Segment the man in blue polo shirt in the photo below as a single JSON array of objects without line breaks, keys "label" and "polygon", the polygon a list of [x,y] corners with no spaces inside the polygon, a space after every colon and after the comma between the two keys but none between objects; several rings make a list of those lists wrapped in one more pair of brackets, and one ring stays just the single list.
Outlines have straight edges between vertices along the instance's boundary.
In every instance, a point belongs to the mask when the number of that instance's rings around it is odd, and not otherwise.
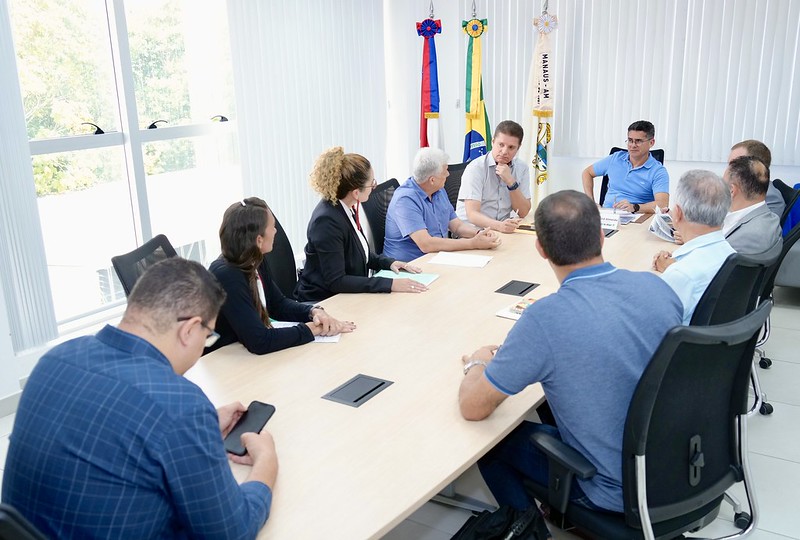
[{"label": "man in blue polo shirt", "polygon": [[[603,260],[601,250],[604,238],[598,208],[588,196],[568,189],[546,197],[535,210],[537,252],[548,261],[561,285],[557,292],[537,301],[525,310],[500,348],[488,345],[462,358],[465,376],[460,387],[459,403],[462,416],[468,420],[481,420],[489,416],[508,397],[540,381],[558,427],[525,422],[479,460],[480,472],[498,503],[524,510],[535,503],[524,487],[525,477],[547,486],[548,466],[546,457],[530,443],[530,434],[540,431],[550,432],[581,453],[598,469],[593,478],[574,482],[570,498],[586,507],[621,512],[623,508],[621,457],[624,424],[632,394],[646,366],[668,330],[680,324],[682,309],[677,295],[654,274],[618,269]],[[642,326],[643,311],[638,303],[631,301],[631,291],[636,291],[648,299],[646,330]]]},{"label": "man in blue polo shirt", "polygon": [[649,154],[655,143],[655,129],[652,123],[643,120],[632,123],[628,128],[627,145],[628,150],[614,153],[586,168],[581,175],[584,192],[593,199],[593,189],[595,177],[607,175],[609,179],[608,187],[603,206],[608,208],[613,207],[629,212],[654,213],[656,205],[663,209],[669,207],[669,177],[665,167]]},{"label": "man in blue polo shirt", "polygon": [[[399,260],[410,261],[430,252],[496,248],[501,242],[499,235],[488,229],[482,230],[458,219],[444,189],[444,184],[449,173],[447,169],[448,156],[441,150],[427,147],[418,150],[413,163],[413,176],[395,190],[387,211],[385,232],[384,255]],[[453,238],[448,238],[448,232],[453,233]]]}]

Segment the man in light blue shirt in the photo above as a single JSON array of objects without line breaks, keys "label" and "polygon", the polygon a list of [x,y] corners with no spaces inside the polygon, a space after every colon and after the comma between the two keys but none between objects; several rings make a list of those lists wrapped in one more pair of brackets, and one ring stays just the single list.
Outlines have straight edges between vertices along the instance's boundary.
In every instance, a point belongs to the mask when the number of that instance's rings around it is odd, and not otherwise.
[{"label": "man in light blue shirt", "polygon": [[[384,255],[398,260],[411,261],[429,252],[477,249],[494,249],[501,243],[499,235],[490,230],[482,230],[457,218],[444,188],[445,181],[449,174],[447,167],[448,155],[441,150],[427,147],[418,150],[413,163],[413,176],[395,190],[387,211],[385,232]],[[453,234],[454,238],[448,238],[448,232]]]},{"label": "man in light blue shirt", "polygon": [[633,123],[628,127],[627,146],[628,150],[614,153],[586,168],[581,175],[584,192],[593,199],[594,177],[607,175],[609,179],[608,187],[603,206],[619,208],[624,211],[644,213],[654,213],[656,206],[666,209],[669,205],[669,178],[666,168],[649,153],[655,143],[655,128],[651,122],[642,120]]},{"label": "man in light blue shirt", "polygon": [[458,218],[479,227],[488,228],[503,233],[514,233],[520,221],[531,211],[531,188],[528,164],[515,157],[522,143],[524,133],[522,127],[514,121],[507,120],[499,123],[494,132],[491,152],[471,161],[464,171],[461,180],[456,211]]},{"label": "man in light blue shirt", "polygon": [[722,179],[712,172],[704,170],[690,170],[681,177],[673,197],[673,208],[669,211],[675,228],[685,243],[672,253],[662,251],[656,254],[653,261],[653,268],[659,272],[663,272],[662,277],[678,295],[683,305],[683,325],[689,324],[698,302],[727,257],[736,252],[726,240],[721,229],[731,204],[730,189]]}]

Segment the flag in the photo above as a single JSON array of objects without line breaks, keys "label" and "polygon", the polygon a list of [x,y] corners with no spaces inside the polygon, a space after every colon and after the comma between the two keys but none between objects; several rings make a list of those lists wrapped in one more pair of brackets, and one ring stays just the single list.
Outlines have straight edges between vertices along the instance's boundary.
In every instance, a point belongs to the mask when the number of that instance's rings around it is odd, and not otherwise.
[{"label": "flag", "polygon": [[420,147],[433,146],[439,148],[439,131],[438,127],[439,109],[439,96],[437,58],[434,38],[437,33],[441,33],[441,20],[433,20],[432,16],[416,24],[418,35],[424,37],[422,64],[421,102],[420,125]]},{"label": "flag", "polygon": [[540,17],[534,18],[534,25],[539,33],[534,51],[528,83],[528,91],[526,97],[526,110],[531,111],[531,117],[526,127],[528,132],[536,131],[536,139],[532,143],[532,164],[535,180],[532,203],[534,208],[538,205],[539,200],[547,195],[548,187],[548,146],[552,138],[552,120],[554,111],[553,102],[553,75],[552,52],[550,40],[550,33],[557,28],[557,19],[554,15],[550,15],[545,9]]},{"label": "flag", "polygon": [[466,96],[465,100],[466,116],[466,128],[463,163],[485,154],[491,149],[491,142],[488,135],[491,131],[484,101],[481,68],[481,37],[487,26],[487,20],[474,18],[468,21],[462,21],[462,27],[469,37],[466,62]]}]

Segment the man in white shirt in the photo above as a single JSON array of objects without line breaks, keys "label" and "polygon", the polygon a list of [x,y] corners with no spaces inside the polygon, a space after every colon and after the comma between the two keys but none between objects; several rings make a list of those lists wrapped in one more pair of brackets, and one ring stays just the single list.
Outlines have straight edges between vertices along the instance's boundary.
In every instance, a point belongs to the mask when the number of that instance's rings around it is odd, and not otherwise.
[{"label": "man in white shirt", "polygon": [[736,252],[725,239],[721,228],[730,207],[731,200],[729,187],[721,178],[712,172],[703,170],[690,170],[681,177],[672,199],[670,213],[675,229],[679,232],[685,243],[672,253],[661,251],[654,256],[653,267],[657,272],[663,272],[662,277],[678,295],[684,307],[683,324],[688,326],[700,298],[729,255]]},{"label": "man in white shirt", "polygon": [[[527,163],[515,157],[520,147],[523,137],[523,129],[518,123],[507,120],[497,124],[492,141],[491,152],[471,161],[463,172],[456,210],[457,217],[479,228],[491,229],[503,233],[514,233],[520,221],[531,211],[531,189],[529,169]],[[516,217],[512,215],[512,211],[516,213]]]},{"label": "man in white shirt", "polygon": [[782,234],[778,216],[769,210],[765,200],[769,183],[769,170],[761,160],[750,156],[742,156],[731,160],[723,176],[731,191],[731,206],[723,224],[722,231],[727,241],[737,252],[747,255],[768,253],[777,255],[782,246]]}]

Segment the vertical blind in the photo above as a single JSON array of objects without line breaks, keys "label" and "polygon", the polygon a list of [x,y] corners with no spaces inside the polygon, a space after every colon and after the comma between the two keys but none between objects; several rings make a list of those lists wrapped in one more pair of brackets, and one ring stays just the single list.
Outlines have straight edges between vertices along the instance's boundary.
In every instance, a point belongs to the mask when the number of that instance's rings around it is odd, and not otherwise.
[{"label": "vertical blind", "polygon": [[[732,143],[749,138],[761,139],[771,148],[775,165],[800,165],[800,132],[797,128],[800,106],[800,2],[787,0],[612,0],[550,0],[549,12],[558,16],[559,26],[554,34],[555,98],[554,138],[550,151],[559,156],[590,157],[605,155],[611,146],[622,146],[629,123],[644,118],[655,123],[657,146],[665,148],[668,160],[724,162]],[[492,125],[506,118],[525,120],[524,95],[535,38],[532,20],[542,12],[542,1],[477,1],[477,17],[490,20],[484,44],[484,87]],[[471,16],[471,0],[462,0],[461,9],[465,19]]]},{"label": "vertical blind", "polygon": [[7,2],[3,1],[0,5],[0,74],[15,74],[4,83],[4,96],[0,103],[0,219],[0,274],[9,321],[13,349],[18,352],[41,344],[57,336],[57,327],[52,302],[35,192],[22,100],[16,76],[16,62]]},{"label": "vertical blind", "polygon": [[605,154],[613,143],[622,143],[628,123],[638,119],[650,119],[656,126],[657,146],[665,148],[669,160],[692,161],[724,161],[732,144],[749,137],[764,141],[772,150],[775,164],[799,165],[797,118],[800,108],[797,74],[800,67],[800,3],[789,0],[667,0],[653,3],[643,0],[611,0],[607,2],[563,0],[556,2],[560,23],[556,44],[557,154],[577,156],[597,156]]},{"label": "vertical blind", "polygon": [[245,195],[260,196],[268,202],[284,227],[296,253],[301,251],[306,241],[306,225],[319,197],[309,186],[308,177],[317,156],[329,147],[342,146],[345,151],[364,155],[372,163],[378,182],[385,180],[386,103],[384,71],[382,2],[371,0],[264,2],[230,0],[229,7],[233,64]]}]

